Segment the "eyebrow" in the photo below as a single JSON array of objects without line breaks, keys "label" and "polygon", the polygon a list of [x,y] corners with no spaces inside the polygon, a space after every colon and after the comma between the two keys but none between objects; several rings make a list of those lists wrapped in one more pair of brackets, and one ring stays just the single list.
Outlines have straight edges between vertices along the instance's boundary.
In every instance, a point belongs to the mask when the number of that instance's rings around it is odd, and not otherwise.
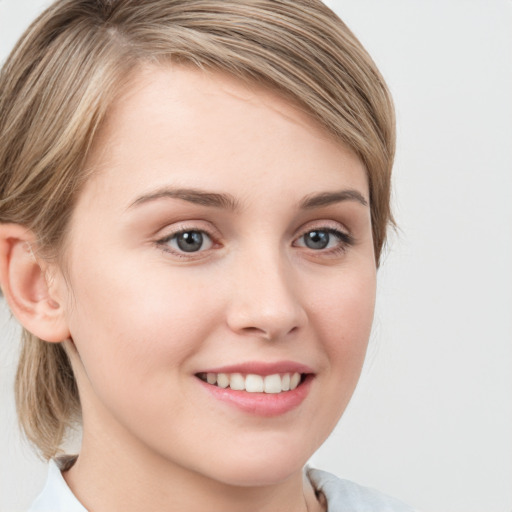
[{"label": "eyebrow", "polygon": [[238,202],[232,195],[223,193],[217,193],[186,188],[181,188],[175,189],[166,187],[138,197],[129,207],[130,208],[153,201],[165,198],[180,199],[191,203],[209,207],[220,208],[234,211],[239,208]]},{"label": "eyebrow", "polygon": [[[149,202],[165,198],[178,199],[203,206],[225,209],[232,211],[237,211],[240,207],[239,203],[231,194],[211,192],[187,188],[178,188],[176,189],[166,187],[138,197],[135,201],[130,204],[129,209]],[[301,201],[300,208],[305,210],[318,208],[345,201],[356,201],[364,206],[368,206],[368,202],[360,192],[354,189],[346,189],[341,191],[329,192],[324,192],[310,195]]]},{"label": "eyebrow", "polygon": [[355,201],[366,207],[368,206],[368,202],[360,192],[354,189],[347,189],[339,191],[319,193],[308,196],[302,201],[300,207],[303,209],[313,209],[345,201]]}]

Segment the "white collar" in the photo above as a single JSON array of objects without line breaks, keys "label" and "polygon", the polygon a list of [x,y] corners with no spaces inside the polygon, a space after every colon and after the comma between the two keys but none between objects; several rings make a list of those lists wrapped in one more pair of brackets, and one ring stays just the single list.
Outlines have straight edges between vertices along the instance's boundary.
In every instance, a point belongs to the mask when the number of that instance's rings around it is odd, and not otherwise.
[{"label": "white collar", "polygon": [[61,471],[55,461],[51,460],[49,464],[48,475],[45,486],[42,491],[33,503],[28,512],[88,512],[74,495],[68,486],[62,475]]},{"label": "white collar", "polygon": [[[306,474],[316,490],[324,494],[328,504],[328,511],[351,511],[372,510],[402,512],[415,512],[411,508],[398,501],[372,489],[366,488],[346,480],[341,480],[329,473],[307,467],[305,467]],[[66,483],[56,462],[52,460],[49,465],[48,477],[44,489],[27,512],[88,512],[74,495]],[[73,459],[68,459],[69,464]]]}]

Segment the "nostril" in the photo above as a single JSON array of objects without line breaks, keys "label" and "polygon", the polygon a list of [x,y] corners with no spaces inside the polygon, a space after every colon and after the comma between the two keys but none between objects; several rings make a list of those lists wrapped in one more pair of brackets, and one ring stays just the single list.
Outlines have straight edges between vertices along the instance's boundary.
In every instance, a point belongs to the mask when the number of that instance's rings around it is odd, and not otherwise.
[{"label": "nostril", "polygon": [[246,327],[242,329],[244,333],[255,336],[261,337],[270,340],[272,337],[269,332],[268,333],[265,329],[254,327]]},{"label": "nostril", "polygon": [[294,326],[287,332],[278,332],[277,329],[274,333],[271,329],[267,330],[262,328],[254,327],[246,327],[242,329],[242,332],[248,335],[262,338],[266,340],[271,341],[283,336],[283,334],[286,335],[292,334],[299,330],[299,326]]}]

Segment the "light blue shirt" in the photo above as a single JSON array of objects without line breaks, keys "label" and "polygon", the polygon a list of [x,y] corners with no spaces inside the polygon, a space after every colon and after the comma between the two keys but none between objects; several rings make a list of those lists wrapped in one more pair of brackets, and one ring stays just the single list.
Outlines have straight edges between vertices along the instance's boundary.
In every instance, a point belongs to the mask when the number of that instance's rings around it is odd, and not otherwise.
[{"label": "light blue shirt", "polygon": [[328,505],[327,512],[418,512],[418,511],[396,499],[388,496],[374,489],[362,486],[348,480],[340,479],[331,473],[311,468],[306,468],[307,474],[314,488],[325,496]]},{"label": "light blue shirt", "polygon": [[[306,467],[306,472],[315,489],[324,494],[328,505],[328,512],[416,512],[412,508],[375,490],[359,485],[347,480],[342,480],[327,472]],[[28,512],[88,512],[74,495],[66,483],[56,463],[51,460],[46,484],[41,493],[32,505]]]}]

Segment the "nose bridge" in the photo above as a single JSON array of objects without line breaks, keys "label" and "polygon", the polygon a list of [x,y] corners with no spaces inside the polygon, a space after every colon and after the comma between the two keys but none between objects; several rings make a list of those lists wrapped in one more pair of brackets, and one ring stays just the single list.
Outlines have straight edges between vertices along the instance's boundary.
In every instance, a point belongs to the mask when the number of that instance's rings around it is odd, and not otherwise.
[{"label": "nose bridge", "polygon": [[233,282],[232,299],[227,322],[234,331],[257,335],[270,339],[277,339],[303,326],[306,319],[306,314],[303,308],[292,266],[286,254],[280,249],[278,244],[260,245],[257,249],[241,251],[237,259],[235,277]]}]

